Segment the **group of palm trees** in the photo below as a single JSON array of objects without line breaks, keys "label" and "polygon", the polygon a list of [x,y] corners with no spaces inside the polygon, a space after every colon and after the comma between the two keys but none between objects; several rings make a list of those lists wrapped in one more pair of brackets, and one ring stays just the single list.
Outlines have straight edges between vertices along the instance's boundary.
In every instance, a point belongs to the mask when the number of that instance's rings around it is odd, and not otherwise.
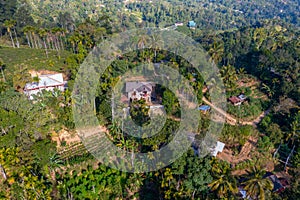
[{"label": "group of palm trees", "polygon": [[[17,48],[15,47],[19,48],[20,46],[20,45],[17,35],[15,27],[16,23],[16,20],[10,19],[11,20],[6,20],[4,23],[5,28],[6,26],[7,31],[9,34],[12,44],[13,48]],[[15,40],[12,33],[13,32],[15,36]]]},{"label": "group of palm trees", "polygon": [[[45,49],[46,53],[47,57],[48,55],[48,49],[59,51],[64,50],[66,30],[62,28],[56,27],[51,29],[39,28],[32,26],[25,26],[22,30],[26,37],[27,43],[29,48],[41,49]],[[5,26],[8,34],[9,34],[13,48],[20,48],[20,44],[16,30],[16,24],[17,24],[15,20],[11,19],[12,20],[7,20],[4,22],[4,26]]]},{"label": "group of palm trees", "polygon": [[226,198],[232,195],[234,196],[238,194],[238,192],[244,190],[246,191],[246,195],[248,199],[254,199],[265,200],[270,194],[274,186],[271,180],[265,177],[266,171],[260,167],[254,167],[247,172],[246,176],[242,177],[243,179],[240,184],[240,188],[238,186],[236,177],[232,175],[232,171],[227,163],[216,162],[218,160],[213,160],[212,170],[214,179],[209,185],[212,191],[216,192],[219,198]]},{"label": "group of palm trees", "polygon": [[32,26],[27,26],[23,28],[23,32],[25,33],[27,41],[29,48],[33,48],[40,49],[44,48],[46,52],[47,56],[48,54],[48,49],[56,50],[57,51],[64,50],[65,42],[65,35],[66,31],[63,29],[58,27],[50,29],[38,28],[36,28]]}]

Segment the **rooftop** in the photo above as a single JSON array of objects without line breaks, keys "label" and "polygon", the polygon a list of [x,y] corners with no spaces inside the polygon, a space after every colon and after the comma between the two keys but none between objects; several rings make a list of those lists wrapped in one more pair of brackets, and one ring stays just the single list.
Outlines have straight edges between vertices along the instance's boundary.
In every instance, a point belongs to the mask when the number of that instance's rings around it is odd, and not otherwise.
[{"label": "rooftop", "polygon": [[144,89],[148,91],[152,91],[152,86],[153,88],[154,84],[150,82],[126,82],[126,92],[131,92],[135,90],[139,91],[140,92],[144,90]]},{"label": "rooftop", "polygon": [[198,110],[204,111],[208,111],[210,108],[210,106],[206,105],[200,105],[202,106],[198,107]]},{"label": "rooftop", "polygon": [[218,153],[218,152],[222,152],[225,146],[225,143],[219,142],[221,141],[217,141],[217,144],[215,148],[213,149],[212,154],[215,158],[216,157]]},{"label": "rooftop", "polygon": [[239,99],[244,100],[248,97],[247,96],[243,94],[240,94],[238,97]]},{"label": "rooftop", "polygon": [[241,99],[235,96],[233,96],[229,98],[229,102],[230,101],[235,104],[236,103],[238,103],[242,101]]},{"label": "rooftop", "polygon": [[188,24],[189,27],[195,27],[196,25],[197,24],[193,21],[189,21]]},{"label": "rooftop", "polygon": [[29,83],[26,84],[24,89],[27,90],[32,90],[40,88],[51,87],[62,85],[64,85],[63,75],[60,72],[59,74],[55,74],[43,75],[38,76],[39,80],[39,82],[35,82]]}]

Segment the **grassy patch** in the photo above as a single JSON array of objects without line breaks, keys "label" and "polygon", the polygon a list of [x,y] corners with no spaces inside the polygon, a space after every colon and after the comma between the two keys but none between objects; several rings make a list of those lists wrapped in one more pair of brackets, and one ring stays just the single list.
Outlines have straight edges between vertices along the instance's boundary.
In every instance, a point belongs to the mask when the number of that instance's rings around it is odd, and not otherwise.
[{"label": "grassy patch", "polygon": [[23,65],[28,67],[28,69],[35,70],[49,70],[54,71],[63,72],[66,66],[65,59],[72,53],[66,52],[68,51],[63,51],[58,54],[57,51],[49,50],[48,59],[44,49],[17,48],[12,48],[0,46],[0,58],[4,61],[5,65],[4,72],[7,78],[11,80],[14,72],[18,69],[19,65]]}]

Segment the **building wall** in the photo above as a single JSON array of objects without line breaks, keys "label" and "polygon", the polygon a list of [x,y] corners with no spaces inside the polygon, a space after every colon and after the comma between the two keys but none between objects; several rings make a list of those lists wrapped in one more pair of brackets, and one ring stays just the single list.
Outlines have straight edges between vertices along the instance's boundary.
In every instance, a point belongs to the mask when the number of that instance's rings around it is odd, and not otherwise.
[{"label": "building wall", "polygon": [[26,95],[31,99],[33,99],[33,95],[36,95],[40,92],[44,90],[49,91],[54,91],[55,87],[56,88],[61,91],[64,91],[64,86],[57,86],[53,87],[50,87],[38,89],[26,91],[24,91],[25,96]]}]

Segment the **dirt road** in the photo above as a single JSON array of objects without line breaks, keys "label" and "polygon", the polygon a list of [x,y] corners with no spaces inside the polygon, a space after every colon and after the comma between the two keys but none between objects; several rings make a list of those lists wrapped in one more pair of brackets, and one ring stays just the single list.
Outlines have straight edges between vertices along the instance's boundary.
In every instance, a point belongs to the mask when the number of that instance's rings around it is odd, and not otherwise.
[{"label": "dirt road", "polygon": [[219,114],[223,115],[226,119],[226,122],[232,125],[242,124],[243,125],[250,125],[255,126],[267,115],[268,115],[271,110],[270,108],[267,110],[261,113],[258,117],[251,121],[246,121],[240,120],[238,123],[238,120],[234,117],[226,112],[220,108],[217,107],[209,101],[204,97],[202,99],[204,103],[205,103],[210,106],[211,106],[212,109],[216,110]]}]

